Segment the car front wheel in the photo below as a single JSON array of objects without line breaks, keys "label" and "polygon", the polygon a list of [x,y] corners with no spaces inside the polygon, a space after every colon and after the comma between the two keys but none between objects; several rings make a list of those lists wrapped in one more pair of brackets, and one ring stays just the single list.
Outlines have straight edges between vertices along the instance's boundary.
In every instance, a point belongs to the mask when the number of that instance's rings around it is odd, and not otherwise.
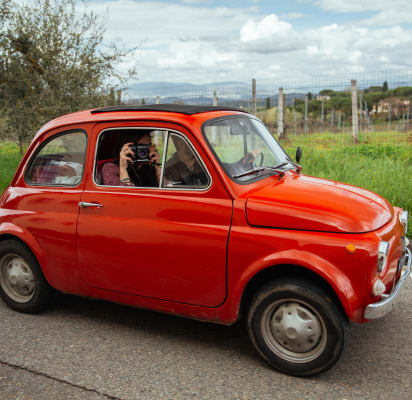
[{"label": "car front wheel", "polygon": [[47,305],[51,296],[53,291],[45,279],[38,263],[34,256],[23,244],[13,240],[6,240],[0,243],[0,295],[6,304],[11,308],[17,311],[25,313],[37,313],[42,311]]},{"label": "car front wheel", "polygon": [[248,330],[253,345],[266,361],[275,369],[288,374],[298,376],[312,376],[325,371],[333,366],[340,357],[344,349],[347,335],[347,325],[339,310],[328,295],[319,288],[308,281],[293,279],[283,279],[268,284],[256,293],[251,303],[248,316]]}]

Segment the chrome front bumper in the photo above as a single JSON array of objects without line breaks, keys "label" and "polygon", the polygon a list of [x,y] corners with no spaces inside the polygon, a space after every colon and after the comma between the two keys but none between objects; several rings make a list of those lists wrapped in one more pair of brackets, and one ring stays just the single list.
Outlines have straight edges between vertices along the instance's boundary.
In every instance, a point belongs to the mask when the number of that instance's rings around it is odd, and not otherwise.
[{"label": "chrome front bumper", "polygon": [[386,298],[376,303],[369,304],[365,309],[364,314],[364,318],[369,320],[374,319],[380,318],[390,312],[393,306],[393,302],[399,294],[401,288],[411,272],[411,268],[412,260],[411,252],[407,247],[406,250],[407,256],[403,268],[401,265],[402,271],[401,276],[399,280],[392,291],[390,295],[381,295]]}]

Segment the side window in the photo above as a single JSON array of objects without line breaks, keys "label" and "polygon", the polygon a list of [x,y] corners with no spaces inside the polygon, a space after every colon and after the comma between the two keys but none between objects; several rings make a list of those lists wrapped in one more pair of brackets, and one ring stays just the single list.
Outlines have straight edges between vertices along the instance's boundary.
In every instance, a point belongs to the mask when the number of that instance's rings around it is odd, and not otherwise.
[{"label": "side window", "polygon": [[209,184],[209,177],[199,159],[187,142],[182,136],[172,133],[169,134],[168,145],[166,154],[164,178],[163,179],[163,187],[197,188],[206,188]]},{"label": "side window", "polygon": [[26,174],[26,181],[31,184],[54,186],[75,186],[79,184],[82,178],[87,140],[86,134],[82,131],[76,131],[60,135],[46,142],[30,163],[29,169]]},{"label": "side window", "polygon": [[167,131],[163,130],[129,128],[127,129],[112,129],[105,131],[100,135],[96,160],[94,178],[96,183],[100,185],[111,186],[152,187],[159,187],[162,174],[162,164],[165,145],[167,135]]}]

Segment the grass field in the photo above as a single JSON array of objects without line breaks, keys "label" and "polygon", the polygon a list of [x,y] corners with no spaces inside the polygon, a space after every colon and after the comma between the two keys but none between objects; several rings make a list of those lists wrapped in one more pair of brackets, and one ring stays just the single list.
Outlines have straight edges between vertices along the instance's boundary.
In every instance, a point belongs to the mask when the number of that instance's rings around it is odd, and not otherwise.
[{"label": "grass field", "polygon": [[[391,204],[401,207],[412,212],[412,143],[406,143],[391,145],[386,143],[389,135],[385,134],[385,142],[379,142],[379,135],[373,135],[372,139],[367,137],[360,137],[360,144],[353,145],[349,142],[346,146],[342,146],[339,138],[332,134],[325,133],[305,136],[296,136],[282,144],[291,156],[294,156],[297,144],[303,148],[303,156],[301,162],[305,174],[327,178],[348,183],[368,189],[381,195],[389,200]],[[0,146],[0,193],[9,184],[20,159],[18,146],[10,142],[2,142]],[[412,215],[410,215],[408,233],[412,232]],[[329,135],[333,135],[338,142],[332,141]]]}]

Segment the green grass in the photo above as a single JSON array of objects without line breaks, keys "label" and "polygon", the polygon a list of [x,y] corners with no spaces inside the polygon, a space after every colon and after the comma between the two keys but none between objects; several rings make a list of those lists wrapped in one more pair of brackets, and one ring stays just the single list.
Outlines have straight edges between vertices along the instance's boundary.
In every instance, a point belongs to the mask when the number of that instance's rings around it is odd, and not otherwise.
[{"label": "green grass", "polygon": [[9,184],[13,176],[21,158],[18,145],[12,142],[0,142],[0,193],[3,192],[4,188]]},{"label": "green grass", "polygon": [[[332,140],[336,134],[327,133],[294,137],[282,144],[289,154],[294,157],[296,146],[301,145],[303,152],[301,163],[305,174],[322,177],[347,183],[368,189],[385,197],[392,204],[403,208],[411,212],[409,223],[408,232],[412,232],[412,145],[407,143],[391,145],[385,140],[380,142],[377,137],[388,139],[388,133],[375,136],[371,139],[367,137],[360,137],[360,144],[354,145],[349,142],[343,147],[341,142]],[[15,171],[20,159],[18,146],[10,142],[0,142],[0,193],[8,185]]]}]

